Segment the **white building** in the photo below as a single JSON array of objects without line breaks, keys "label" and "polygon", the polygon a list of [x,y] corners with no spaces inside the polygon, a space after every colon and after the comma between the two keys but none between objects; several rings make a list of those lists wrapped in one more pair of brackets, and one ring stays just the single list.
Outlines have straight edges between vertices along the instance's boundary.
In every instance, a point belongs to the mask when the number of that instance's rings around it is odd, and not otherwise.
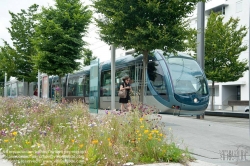
[{"label": "white building", "polygon": [[[226,82],[224,83],[220,82],[216,82],[215,85],[215,92],[214,101],[215,109],[232,109],[232,108],[228,106],[228,101],[231,100],[249,100],[249,71],[246,71],[243,77],[238,80],[234,82]],[[236,18],[237,16],[240,20],[239,25],[246,26],[248,29],[249,25],[249,17],[250,0],[211,0],[205,4],[205,26],[206,28],[206,23],[208,18],[211,11],[217,12],[221,12],[224,16],[224,21],[228,21],[230,17]],[[190,23],[192,28],[197,28],[197,9],[196,9],[190,19]],[[240,56],[240,60],[245,59],[249,60],[249,47],[247,51],[242,52]],[[249,46],[249,34],[248,34],[243,41],[243,44]],[[245,108],[245,106],[240,106],[242,107],[234,107],[235,111],[236,109],[241,110]],[[211,83],[209,85],[211,88]],[[209,106],[208,109],[210,108]]]}]

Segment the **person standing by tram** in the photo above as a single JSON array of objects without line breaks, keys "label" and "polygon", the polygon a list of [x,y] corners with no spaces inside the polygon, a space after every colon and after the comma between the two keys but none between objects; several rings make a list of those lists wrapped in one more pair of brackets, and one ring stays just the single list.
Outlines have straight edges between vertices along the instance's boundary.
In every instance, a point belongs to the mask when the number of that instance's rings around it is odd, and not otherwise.
[{"label": "person standing by tram", "polygon": [[119,99],[119,103],[121,103],[121,111],[125,111],[125,105],[126,103],[126,107],[127,109],[131,108],[130,102],[131,102],[130,92],[132,92],[132,89],[129,82],[130,82],[130,78],[129,76],[125,76],[122,80],[123,80],[123,83],[120,84],[120,90],[124,90],[124,88],[127,92],[126,98],[121,98]]},{"label": "person standing by tram", "polygon": [[38,96],[38,89],[36,87],[33,94],[34,96]]}]

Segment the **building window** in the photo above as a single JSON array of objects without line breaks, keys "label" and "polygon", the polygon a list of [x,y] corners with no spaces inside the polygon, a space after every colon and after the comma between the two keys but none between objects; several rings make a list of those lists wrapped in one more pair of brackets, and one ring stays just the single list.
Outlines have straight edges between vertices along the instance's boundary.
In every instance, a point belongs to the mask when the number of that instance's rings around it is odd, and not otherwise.
[{"label": "building window", "polygon": [[242,0],[237,2],[236,3],[236,13],[238,13],[242,11]]},{"label": "building window", "polygon": [[[217,13],[225,15],[225,6],[220,6],[215,8],[214,8],[209,12],[211,13],[213,11],[215,13]],[[209,14],[209,15],[210,15],[210,14]]]}]

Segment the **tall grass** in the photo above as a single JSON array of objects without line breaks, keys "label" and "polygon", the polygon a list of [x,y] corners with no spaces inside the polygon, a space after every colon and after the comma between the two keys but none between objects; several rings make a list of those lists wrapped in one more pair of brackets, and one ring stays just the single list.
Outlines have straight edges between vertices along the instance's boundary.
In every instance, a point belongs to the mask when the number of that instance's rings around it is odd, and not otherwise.
[{"label": "tall grass", "polygon": [[180,150],[175,143],[168,140],[171,136],[164,132],[163,126],[161,122],[161,116],[155,113],[155,109],[144,105],[132,105],[132,112],[126,112],[122,113],[114,111],[106,111],[106,113],[100,115],[90,114],[87,106],[79,102],[60,104],[48,101],[29,98],[18,98],[14,99],[0,98],[0,144],[2,152],[8,160],[19,165],[91,165],[101,165],[118,166],[128,162],[139,163],[170,162],[187,162],[190,158],[188,152]]}]

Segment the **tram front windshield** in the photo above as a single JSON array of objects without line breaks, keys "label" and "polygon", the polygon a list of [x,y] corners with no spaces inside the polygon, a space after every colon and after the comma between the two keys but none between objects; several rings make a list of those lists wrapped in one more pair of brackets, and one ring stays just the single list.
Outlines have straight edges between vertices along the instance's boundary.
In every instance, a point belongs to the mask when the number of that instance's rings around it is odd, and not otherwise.
[{"label": "tram front windshield", "polygon": [[196,93],[200,95],[206,95],[209,93],[208,92],[205,79],[201,70],[198,64],[195,60],[188,58],[175,56],[171,56],[171,57],[166,58],[169,68],[173,83],[174,89],[174,90],[176,94],[187,95],[191,93]]}]

